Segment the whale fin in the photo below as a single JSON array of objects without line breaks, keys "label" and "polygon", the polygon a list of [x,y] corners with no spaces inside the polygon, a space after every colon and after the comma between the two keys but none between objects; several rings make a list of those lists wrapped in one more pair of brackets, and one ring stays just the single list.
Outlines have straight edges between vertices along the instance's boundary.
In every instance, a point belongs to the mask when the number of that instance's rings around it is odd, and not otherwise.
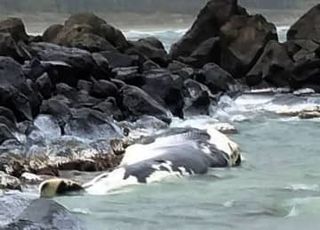
[{"label": "whale fin", "polygon": [[78,183],[71,180],[65,179],[55,178],[57,179],[50,179],[45,181],[41,183],[39,187],[40,197],[43,198],[52,198],[56,196],[64,196],[72,194],[82,194],[86,191],[85,190],[82,185]]}]

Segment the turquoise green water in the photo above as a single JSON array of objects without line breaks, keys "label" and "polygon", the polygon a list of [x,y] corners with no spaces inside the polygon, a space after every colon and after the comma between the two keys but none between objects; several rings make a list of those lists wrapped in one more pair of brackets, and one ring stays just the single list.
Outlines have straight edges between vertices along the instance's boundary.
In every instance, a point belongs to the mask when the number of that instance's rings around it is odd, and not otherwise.
[{"label": "turquoise green water", "polygon": [[211,229],[219,230],[236,229],[280,229],[317,229],[320,225],[320,221],[318,217],[320,213],[320,170],[319,166],[320,160],[320,121],[315,121],[282,120],[278,119],[260,119],[236,124],[240,134],[231,137],[242,146],[246,160],[242,167],[234,169],[212,170],[209,175],[173,180],[151,185],[143,185],[129,188],[120,193],[98,197],[82,197],[60,198],[57,200],[72,210],[85,222],[89,229],[97,230],[110,229]]}]

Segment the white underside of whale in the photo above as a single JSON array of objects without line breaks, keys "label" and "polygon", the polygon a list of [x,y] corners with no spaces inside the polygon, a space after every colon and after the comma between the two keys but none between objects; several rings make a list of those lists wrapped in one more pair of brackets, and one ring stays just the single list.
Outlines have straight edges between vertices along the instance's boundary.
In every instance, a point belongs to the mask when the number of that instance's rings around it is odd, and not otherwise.
[{"label": "white underside of whale", "polygon": [[[133,176],[129,176],[128,178],[124,179],[125,171],[125,167],[120,167],[109,173],[105,173],[95,178],[91,181],[83,185],[87,193],[91,195],[104,195],[109,193],[126,187],[140,184],[137,179],[137,178]],[[166,167],[169,171],[158,170],[153,173],[146,179],[146,183],[154,183],[162,181],[169,178],[180,177],[190,175],[183,167],[179,168],[180,172],[174,172],[171,167],[171,163],[172,162],[168,161],[161,164],[153,165],[154,169],[160,169],[161,166]]]},{"label": "white underside of whale", "polygon": [[136,177],[131,176],[128,178],[124,180],[125,169],[122,167],[120,167],[109,173],[105,173],[95,178],[91,181],[83,185],[83,186],[88,194],[93,195],[104,195],[110,192],[123,187],[135,185],[139,184]]}]

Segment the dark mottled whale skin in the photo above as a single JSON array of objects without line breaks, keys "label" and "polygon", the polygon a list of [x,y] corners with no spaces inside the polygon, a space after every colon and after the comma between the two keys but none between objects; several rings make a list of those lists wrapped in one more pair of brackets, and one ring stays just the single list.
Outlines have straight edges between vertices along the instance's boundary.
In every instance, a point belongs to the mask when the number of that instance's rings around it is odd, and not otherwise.
[{"label": "dark mottled whale skin", "polygon": [[29,205],[16,219],[16,220],[4,227],[0,228],[2,230],[84,230],[82,223],[62,206],[56,202],[52,200],[44,199],[37,199],[32,201]]},{"label": "dark mottled whale skin", "polygon": [[207,173],[210,167],[227,167],[228,165],[225,154],[211,146],[212,153],[209,155],[204,154],[200,149],[186,143],[185,145],[181,145],[163,148],[163,151],[167,153],[160,156],[131,165],[123,166],[125,169],[125,174],[123,179],[127,179],[128,177],[132,176],[136,177],[139,183],[147,183],[147,178],[157,171],[162,171],[176,173],[182,176],[184,175],[203,174]]}]

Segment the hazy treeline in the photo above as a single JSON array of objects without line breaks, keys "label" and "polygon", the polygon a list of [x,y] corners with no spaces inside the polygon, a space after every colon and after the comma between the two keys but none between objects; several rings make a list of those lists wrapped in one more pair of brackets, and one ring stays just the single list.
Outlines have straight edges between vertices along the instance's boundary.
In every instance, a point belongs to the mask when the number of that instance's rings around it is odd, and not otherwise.
[{"label": "hazy treeline", "polygon": [[108,12],[112,11],[127,12],[153,12],[157,11],[164,12],[191,13],[201,8],[205,4],[206,0],[0,0],[0,8],[2,11],[29,12],[39,11],[46,12],[53,12],[70,13],[82,11],[91,11]]},{"label": "hazy treeline", "polygon": [[[70,13],[82,11],[115,12],[133,12],[150,13],[158,11],[160,12],[181,13],[193,13],[201,8],[207,0],[0,0],[0,11],[5,12],[53,12]],[[306,8],[315,3],[319,3],[319,0],[238,0],[241,4],[247,7],[270,9]]]},{"label": "hazy treeline", "polygon": [[256,8],[269,9],[301,9],[308,8],[316,4],[320,3],[320,1],[318,0],[239,0],[240,3],[248,7]]}]

